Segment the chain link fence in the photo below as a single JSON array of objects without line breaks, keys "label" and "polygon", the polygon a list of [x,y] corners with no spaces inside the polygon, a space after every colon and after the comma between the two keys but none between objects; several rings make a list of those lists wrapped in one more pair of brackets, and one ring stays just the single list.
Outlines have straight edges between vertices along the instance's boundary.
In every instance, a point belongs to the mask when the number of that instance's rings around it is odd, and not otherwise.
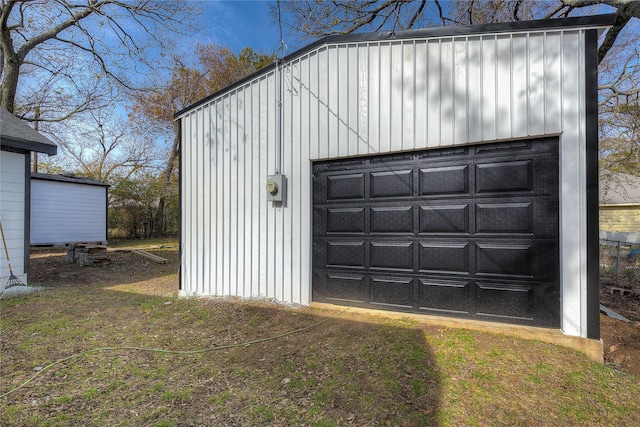
[{"label": "chain link fence", "polygon": [[640,244],[608,240],[600,240],[600,277],[608,279],[617,285],[640,285]]}]

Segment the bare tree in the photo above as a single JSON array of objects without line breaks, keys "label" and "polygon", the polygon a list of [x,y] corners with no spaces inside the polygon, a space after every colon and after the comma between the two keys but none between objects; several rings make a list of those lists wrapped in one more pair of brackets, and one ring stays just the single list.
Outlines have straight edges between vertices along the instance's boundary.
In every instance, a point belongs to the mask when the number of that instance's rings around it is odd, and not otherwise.
[{"label": "bare tree", "polygon": [[0,0],[0,106],[26,120],[33,120],[32,111],[36,104],[41,107],[41,121],[61,121],[81,112],[105,106],[109,101],[109,90],[101,84],[106,80],[123,88],[131,89],[142,85],[140,79],[144,72],[157,65],[162,58],[160,52],[172,38],[167,35],[188,32],[192,27],[190,20],[192,9],[197,3],[184,0],[167,1],[161,0]]},{"label": "bare tree", "polygon": [[497,0],[459,0],[454,2],[442,0],[339,0],[332,1],[313,0],[280,1],[280,10],[275,6],[271,6],[271,14],[287,28],[291,37],[306,39],[332,34],[346,34],[365,31],[398,30],[435,26],[491,23],[534,19],[567,17],[596,6],[608,6],[615,8],[616,20],[608,32],[599,52],[599,62],[603,59],[615,43],[619,35],[632,18],[640,18],[640,2],[636,0],[515,0],[511,1]]},{"label": "bare tree", "polygon": [[80,117],[68,119],[62,124],[58,124],[56,133],[54,137],[67,161],[67,167],[80,175],[111,184],[117,180],[128,179],[139,171],[155,165],[160,159],[155,148],[155,141],[137,134],[123,115],[114,113],[115,107],[86,112]]},{"label": "bare tree", "polygon": [[161,188],[153,234],[161,234],[164,228],[163,223],[165,216],[166,194],[171,194],[170,187],[179,156],[180,148],[180,137],[177,123],[174,119],[174,113],[203,98],[231,84],[274,61],[273,57],[255,52],[250,48],[243,49],[237,56],[228,48],[217,45],[197,45],[196,52],[199,66],[189,67],[177,56],[173,57],[174,67],[169,81],[157,85],[153,91],[139,93],[135,95],[130,115],[135,123],[142,124],[148,128],[155,126],[158,133],[172,139],[164,168],[160,176]]}]

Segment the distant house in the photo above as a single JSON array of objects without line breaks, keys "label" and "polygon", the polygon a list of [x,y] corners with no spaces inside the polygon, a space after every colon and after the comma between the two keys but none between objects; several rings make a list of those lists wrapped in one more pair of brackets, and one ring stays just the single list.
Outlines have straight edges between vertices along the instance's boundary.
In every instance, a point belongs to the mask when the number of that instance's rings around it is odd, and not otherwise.
[{"label": "distant house", "polygon": [[79,177],[72,175],[53,175],[34,173],[31,177],[31,245],[50,245],[83,242],[91,242],[102,243],[107,240],[107,199],[109,185],[92,179]]},{"label": "distant house", "polygon": [[[27,276],[29,263],[30,229],[29,225],[30,217],[30,160],[32,151],[53,155],[57,154],[57,146],[45,137],[4,109],[0,108],[0,217],[13,272],[20,281],[27,284]],[[4,289],[10,275],[6,254],[3,246],[0,252],[0,289]]]},{"label": "distant house", "polygon": [[640,243],[640,177],[622,173],[613,173],[607,172],[600,175],[600,232],[601,238],[632,243]]}]

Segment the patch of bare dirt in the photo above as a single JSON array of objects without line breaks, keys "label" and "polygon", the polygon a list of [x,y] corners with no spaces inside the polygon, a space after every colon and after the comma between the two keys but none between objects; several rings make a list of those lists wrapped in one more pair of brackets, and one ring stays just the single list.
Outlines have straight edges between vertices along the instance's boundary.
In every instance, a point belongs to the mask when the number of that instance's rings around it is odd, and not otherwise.
[{"label": "patch of bare dirt", "polygon": [[[604,345],[604,354],[605,362],[619,367],[624,371],[640,375],[640,279],[634,274],[629,274],[628,268],[621,269],[628,274],[621,274],[616,282],[615,275],[610,274],[601,276],[600,287],[600,303],[609,309],[631,321],[630,323],[615,319],[601,314],[601,335]],[[625,266],[633,268],[637,266],[637,262],[633,263],[623,260]]]}]

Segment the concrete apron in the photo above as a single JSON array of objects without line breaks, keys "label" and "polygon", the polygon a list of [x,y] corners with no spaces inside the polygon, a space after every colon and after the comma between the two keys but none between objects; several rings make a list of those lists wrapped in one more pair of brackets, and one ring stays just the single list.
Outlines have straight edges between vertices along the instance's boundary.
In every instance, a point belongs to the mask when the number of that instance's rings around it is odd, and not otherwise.
[{"label": "concrete apron", "polygon": [[[524,339],[536,340],[573,349],[583,353],[596,362],[604,363],[603,352],[603,340],[597,340],[565,335],[559,329],[555,329],[498,323],[423,314],[408,313],[355,307],[351,307],[348,312],[395,319],[410,319],[422,324],[459,328],[504,335],[513,336]],[[347,307],[326,303],[312,302],[309,306],[321,309],[335,311],[343,311]]]}]

